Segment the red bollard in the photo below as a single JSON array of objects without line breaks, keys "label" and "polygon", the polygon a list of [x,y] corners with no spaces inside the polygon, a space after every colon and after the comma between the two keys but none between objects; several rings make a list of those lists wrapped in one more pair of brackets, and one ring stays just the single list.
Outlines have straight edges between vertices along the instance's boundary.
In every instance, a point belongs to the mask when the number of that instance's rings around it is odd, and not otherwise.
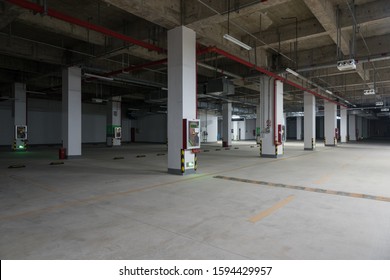
[{"label": "red bollard", "polygon": [[60,148],[59,151],[59,159],[66,159],[66,149],[64,148]]}]

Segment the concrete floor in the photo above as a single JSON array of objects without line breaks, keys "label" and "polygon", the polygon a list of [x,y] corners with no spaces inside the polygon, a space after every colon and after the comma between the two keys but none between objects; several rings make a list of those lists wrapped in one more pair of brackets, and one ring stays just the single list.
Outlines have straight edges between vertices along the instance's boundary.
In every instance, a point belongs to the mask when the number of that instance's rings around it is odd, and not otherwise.
[{"label": "concrete floor", "polygon": [[[318,146],[315,152],[303,151],[303,142],[287,142],[285,148],[285,156],[278,159],[258,158],[258,148],[251,142],[236,142],[231,150],[217,150],[217,144],[203,145],[202,149],[210,150],[200,154],[198,174],[184,177],[166,174],[166,145],[131,144],[118,148],[94,146],[84,147],[82,159],[68,160],[62,165],[48,165],[57,161],[57,147],[32,148],[24,153],[10,152],[2,147],[0,152],[0,259],[386,259],[390,259],[390,177],[389,170],[390,144],[368,143],[344,144],[337,147]],[[25,168],[8,169],[11,164],[24,164]],[[249,183],[236,181],[249,178]],[[113,157],[125,157],[115,161]]]}]

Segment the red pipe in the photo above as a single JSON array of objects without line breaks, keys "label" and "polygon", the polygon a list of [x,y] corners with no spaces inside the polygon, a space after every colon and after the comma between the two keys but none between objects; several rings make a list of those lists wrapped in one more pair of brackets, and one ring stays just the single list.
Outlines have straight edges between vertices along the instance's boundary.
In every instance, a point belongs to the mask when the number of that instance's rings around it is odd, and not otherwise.
[{"label": "red pipe", "polygon": [[273,86],[274,102],[273,118],[274,130],[273,132],[274,136],[274,145],[277,146],[281,144],[277,141],[278,139],[278,134],[276,120],[277,116],[276,115],[277,110],[276,101],[277,101],[276,94],[276,83],[278,79],[275,78],[273,83],[274,87]]},{"label": "red pipe", "polygon": [[133,66],[130,66],[122,69],[116,70],[105,74],[103,75],[108,77],[110,76],[114,76],[123,72],[130,72],[142,69],[153,66],[167,63],[167,58],[156,61],[153,61],[137,65]]},{"label": "red pipe", "polygon": [[[43,14],[43,13],[54,18],[86,28],[108,36],[122,40],[159,53],[166,53],[166,50],[157,46],[144,42],[97,25],[61,13],[55,10],[49,8],[45,11],[44,7],[28,1],[22,0],[6,0],[7,2],[32,11]],[[248,67],[252,68],[258,71],[299,89],[307,92],[341,106],[347,108],[344,104],[339,103],[329,98],[323,96],[313,91],[303,87],[280,76],[274,73],[231,54],[221,49],[214,47],[208,47],[197,51],[197,54],[200,55],[211,52],[214,52]],[[146,63],[144,67],[165,63],[160,61],[150,63]],[[120,70],[114,71],[112,75],[120,73],[123,71],[131,71],[131,66],[129,70]],[[141,64],[135,70],[143,68]]]},{"label": "red pipe", "polygon": [[248,67],[257,70],[257,71],[267,75],[281,81],[294,87],[312,94],[313,95],[321,98],[341,106],[347,108],[347,106],[331,99],[327,97],[321,95],[315,92],[286,79],[281,76],[277,75],[277,74],[267,70],[240,58],[227,52],[218,48],[215,47],[211,50],[230,59]]},{"label": "red pipe", "polygon": [[28,1],[22,0],[6,0],[7,2],[32,11],[38,13],[42,14],[46,12],[46,15],[60,20],[80,26],[114,38],[116,38],[142,47],[147,49],[161,53],[166,53],[166,50],[162,48],[156,46],[133,38],[111,30],[101,26],[96,25],[86,21],[75,18],[76,17],[69,16],[55,10],[49,8],[45,11],[44,7]]}]

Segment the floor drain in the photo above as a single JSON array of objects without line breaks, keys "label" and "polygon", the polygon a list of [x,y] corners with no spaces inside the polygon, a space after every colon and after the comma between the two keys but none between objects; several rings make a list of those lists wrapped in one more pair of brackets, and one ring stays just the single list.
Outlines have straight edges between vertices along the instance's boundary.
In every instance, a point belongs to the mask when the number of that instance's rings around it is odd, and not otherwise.
[{"label": "floor drain", "polygon": [[112,159],[116,160],[120,160],[125,158],[123,157],[115,157]]},{"label": "floor drain", "polygon": [[146,155],[138,155],[135,157],[139,158],[146,157]]}]

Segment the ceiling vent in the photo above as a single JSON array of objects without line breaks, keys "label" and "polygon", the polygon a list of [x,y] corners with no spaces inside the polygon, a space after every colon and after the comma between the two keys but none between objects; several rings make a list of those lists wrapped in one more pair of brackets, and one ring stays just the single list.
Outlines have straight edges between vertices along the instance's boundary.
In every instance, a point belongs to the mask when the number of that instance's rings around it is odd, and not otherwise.
[{"label": "ceiling vent", "polygon": [[340,71],[355,70],[356,68],[356,64],[354,59],[349,59],[347,60],[338,61],[337,63],[337,67]]},{"label": "ceiling vent", "polygon": [[234,83],[225,77],[223,77],[218,79],[208,81],[207,87],[206,88],[206,92],[207,94],[218,95],[233,95],[234,93]]},{"label": "ceiling vent", "polygon": [[364,90],[364,95],[375,95],[376,94],[375,89],[367,89],[369,90]]}]

